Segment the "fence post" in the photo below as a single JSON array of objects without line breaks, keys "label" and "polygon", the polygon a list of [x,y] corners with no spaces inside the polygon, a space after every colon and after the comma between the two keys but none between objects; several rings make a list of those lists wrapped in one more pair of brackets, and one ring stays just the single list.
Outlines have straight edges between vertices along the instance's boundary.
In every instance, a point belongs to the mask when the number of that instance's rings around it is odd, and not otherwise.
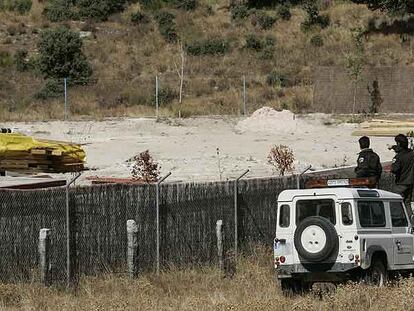
[{"label": "fence post", "polygon": [[235,180],[234,187],[234,227],[235,225],[234,232],[234,253],[235,259],[237,262],[238,252],[238,184],[239,180],[245,176],[250,170],[248,168],[246,171]]},{"label": "fence post", "polygon": [[245,117],[247,115],[246,106],[246,78],[243,74],[243,113]]},{"label": "fence post", "polygon": [[155,98],[156,113],[156,117],[158,120],[159,114],[159,82],[158,75],[156,75],[156,81]]},{"label": "fence post", "polygon": [[156,270],[157,276],[160,272],[160,205],[159,201],[160,201],[159,187],[161,183],[169,177],[172,173],[170,171],[167,175],[162,178],[160,178],[158,182],[156,184]]},{"label": "fence post", "polygon": [[224,255],[224,228],[223,221],[219,219],[216,223],[216,228],[217,244],[217,248],[219,264],[219,268],[222,273],[225,274]]},{"label": "fence post", "polygon": [[66,278],[66,284],[68,288],[72,285],[74,277],[72,269],[72,254],[71,243],[72,239],[71,224],[71,219],[69,196],[69,191],[70,185],[74,183],[81,175],[79,172],[76,176],[66,183],[66,212],[65,210],[66,216]]},{"label": "fence post", "polygon": [[39,263],[40,273],[40,277],[41,283],[42,283],[47,286],[51,285],[50,272],[50,229],[45,228],[41,229],[40,228],[39,237],[39,242],[38,249],[40,258]]},{"label": "fence post", "polygon": [[297,189],[300,189],[300,182],[303,175],[312,168],[312,165],[309,165],[308,167],[299,174],[297,175],[296,176]]},{"label": "fence post", "polygon": [[67,92],[67,78],[64,78],[64,120],[66,121],[68,118],[68,109]]},{"label": "fence post", "polygon": [[128,246],[127,255],[128,273],[130,278],[135,278],[137,275],[137,270],[138,272],[137,266],[138,244],[138,236],[137,238],[138,228],[136,222],[133,220],[127,220],[127,242]]}]

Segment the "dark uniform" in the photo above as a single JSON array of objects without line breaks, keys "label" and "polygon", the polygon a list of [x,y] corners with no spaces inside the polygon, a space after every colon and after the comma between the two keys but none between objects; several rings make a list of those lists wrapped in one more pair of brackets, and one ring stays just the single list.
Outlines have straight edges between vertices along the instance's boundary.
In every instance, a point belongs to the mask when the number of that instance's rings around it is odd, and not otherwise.
[{"label": "dark uniform", "polygon": [[402,148],[396,145],[393,149],[395,150],[396,154],[393,160],[391,170],[395,177],[395,183],[394,192],[402,195],[405,203],[407,207],[411,206],[413,188],[414,180],[414,154],[413,150],[406,148]]},{"label": "dark uniform", "polygon": [[382,167],[379,156],[370,148],[367,148],[360,151],[357,161],[357,166],[355,169],[355,171],[357,178],[375,177],[378,183],[382,173]]}]

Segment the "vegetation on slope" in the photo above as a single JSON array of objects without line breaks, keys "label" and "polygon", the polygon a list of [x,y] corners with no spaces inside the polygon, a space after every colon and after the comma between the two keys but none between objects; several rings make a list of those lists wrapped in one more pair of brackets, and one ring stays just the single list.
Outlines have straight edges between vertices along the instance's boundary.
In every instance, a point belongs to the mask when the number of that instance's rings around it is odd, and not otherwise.
[{"label": "vegetation on slope", "polygon": [[[267,1],[228,2],[224,0],[142,0],[138,1],[108,0],[104,1],[84,0],[63,1],[59,0],[2,0],[0,6],[0,119],[62,118],[63,112],[63,77],[59,75],[50,80],[42,67],[42,59],[52,57],[40,46],[45,34],[58,36],[64,27],[82,38],[82,44],[75,44],[81,51],[62,48],[59,53],[64,60],[78,55],[71,75],[82,76],[82,83],[69,84],[69,100],[73,114],[97,117],[121,115],[153,115],[155,103],[155,76],[159,77],[159,100],[162,113],[169,115],[224,114],[238,114],[242,111],[243,89],[243,76],[246,76],[248,113],[264,105],[296,111],[312,111],[312,76],[317,66],[337,66],[348,68],[350,59],[361,59],[364,66],[390,66],[413,63],[412,43],[412,19],[401,16],[400,12],[411,13],[410,6],[389,7],[387,1],[366,1],[362,4],[355,4],[350,1],[321,0],[316,2],[290,1],[276,1],[269,5]],[[363,55],[359,55],[354,43],[356,28],[363,34]],[[182,103],[179,103],[182,70]],[[350,84],[354,81],[351,73]]]}]

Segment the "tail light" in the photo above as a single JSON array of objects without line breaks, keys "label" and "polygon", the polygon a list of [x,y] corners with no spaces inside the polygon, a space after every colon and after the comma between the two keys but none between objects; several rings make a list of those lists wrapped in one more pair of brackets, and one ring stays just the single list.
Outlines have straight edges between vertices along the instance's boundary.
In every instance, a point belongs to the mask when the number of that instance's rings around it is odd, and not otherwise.
[{"label": "tail light", "polygon": [[285,263],[286,259],[284,256],[282,256],[278,259],[280,259],[280,263],[283,263],[281,264]]}]

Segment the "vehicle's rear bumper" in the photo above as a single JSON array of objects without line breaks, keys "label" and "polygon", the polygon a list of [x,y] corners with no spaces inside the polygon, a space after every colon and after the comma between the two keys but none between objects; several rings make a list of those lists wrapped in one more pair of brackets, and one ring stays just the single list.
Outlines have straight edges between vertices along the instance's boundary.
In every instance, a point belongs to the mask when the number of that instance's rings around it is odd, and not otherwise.
[{"label": "vehicle's rear bumper", "polygon": [[302,264],[286,265],[282,265],[277,268],[277,276],[279,279],[290,278],[294,278],[298,277],[303,278],[316,279],[321,281],[342,278],[352,271],[359,268],[358,264],[352,263],[325,263],[321,264],[317,263],[300,263]]}]

